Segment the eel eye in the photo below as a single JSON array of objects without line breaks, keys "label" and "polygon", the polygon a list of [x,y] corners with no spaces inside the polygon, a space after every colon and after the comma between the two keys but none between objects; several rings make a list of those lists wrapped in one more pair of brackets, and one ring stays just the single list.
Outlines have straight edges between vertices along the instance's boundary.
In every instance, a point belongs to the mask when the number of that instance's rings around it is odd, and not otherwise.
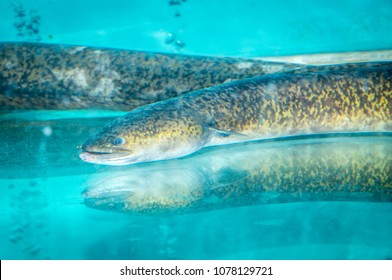
[{"label": "eel eye", "polygon": [[121,137],[117,137],[113,139],[112,142],[113,145],[121,145],[125,144],[125,139]]}]

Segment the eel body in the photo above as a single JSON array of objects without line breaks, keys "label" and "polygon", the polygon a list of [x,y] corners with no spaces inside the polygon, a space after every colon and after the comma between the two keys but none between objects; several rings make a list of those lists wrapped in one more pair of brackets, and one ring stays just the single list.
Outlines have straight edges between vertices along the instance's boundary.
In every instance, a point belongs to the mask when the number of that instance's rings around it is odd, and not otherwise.
[{"label": "eel body", "polygon": [[148,52],[75,46],[34,43],[0,43],[0,110],[25,109],[103,109],[128,111],[147,104],[177,96],[188,92],[234,80],[283,71],[299,67],[297,64],[264,61],[256,59],[249,59],[168,54]]},{"label": "eel body", "polygon": [[125,213],[172,213],[179,214],[242,206],[279,203],[322,201],[392,202],[392,136],[367,136],[357,137],[298,139],[286,141],[263,141],[231,146],[224,149],[214,148],[194,156],[171,161],[155,162],[141,166],[137,165],[104,169],[89,178],[84,194],[84,202],[86,206],[97,209],[115,211]]},{"label": "eel body", "polygon": [[249,141],[258,139],[289,136],[343,132],[379,132],[392,131],[392,62],[377,62],[313,67],[237,81],[193,92],[185,95],[138,108],[115,120],[85,142],[82,146],[83,151],[79,157],[88,162],[112,165],[122,165],[140,162],[168,159],[184,156],[197,151],[203,147]]}]

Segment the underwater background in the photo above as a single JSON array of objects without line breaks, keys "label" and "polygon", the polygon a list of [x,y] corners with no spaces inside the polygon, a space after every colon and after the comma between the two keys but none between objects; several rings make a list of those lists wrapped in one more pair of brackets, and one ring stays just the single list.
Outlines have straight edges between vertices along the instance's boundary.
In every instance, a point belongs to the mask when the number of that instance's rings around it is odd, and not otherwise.
[{"label": "underwater background", "polygon": [[[13,112],[0,112],[0,250],[0,259],[392,259],[392,203],[381,194],[360,196],[301,196],[297,199],[281,199],[273,194],[259,200],[249,196],[239,198],[238,202],[222,204],[213,197],[206,204],[219,206],[177,212],[121,213],[121,205],[109,210],[91,206],[84,198],[94,175],[116,170],[83,162],[78,157],[78,146],[95,130],[122,113],[106,111],[17,111]],[[46,0],[24,1],[0,0],[0,41],[23,41],[94,46],[190,54],[247,57],[270,56],[311,53],[390,49],[392,45],[392,2],[365,0],[318,1],[194,0],[95,1],[79,0]],[[369,137],[341,137],[333,141],[339,148],[340,154],[330,153],[329,162],[337,162],[349,147],[359,147],[346,158],[346,166],[359,166],[365,171],[380,164],[391,181],[392,141],[390,135],[382,137],[373,135]],[[277,148],[291,150],[304,146],[310,159],[317,158],[318,145],[332,140],[317,139],[310,143],[300,139],[277,142]],[[223,186],[237,180],[241,184],[241,172],[232,172],[233,168],[229,166],[221,173],[227,178],[219,179]],[[183,160],[188,165],[197,165],[202,152]],[[361,154],[374,156],[375,161],[361,167]],[[235,147],[240,152],[252,149],[252,144]],[[187,194],[182,194],[181,203],[189,203]],[[286,156],[293,160],[296,155],[293,151]],[[215,153],[213,148],[205,153]]]}]

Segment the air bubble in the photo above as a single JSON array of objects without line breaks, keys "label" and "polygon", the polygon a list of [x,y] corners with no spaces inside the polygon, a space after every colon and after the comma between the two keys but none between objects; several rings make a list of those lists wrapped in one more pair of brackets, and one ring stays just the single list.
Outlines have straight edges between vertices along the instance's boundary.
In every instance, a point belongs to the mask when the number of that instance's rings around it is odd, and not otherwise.
[{"label": "air bubble", "polygon": [[167,33],[165,40],[165,44],[169,44],[173,43],[175,39],[175,35],[172,33]]},{"label": "air bubble", "polygon": [[44,126],[46,127],[42,128],[42,132],[45,136],[50,137],[52,135],[53,131],[51,127],[49,126]]}]

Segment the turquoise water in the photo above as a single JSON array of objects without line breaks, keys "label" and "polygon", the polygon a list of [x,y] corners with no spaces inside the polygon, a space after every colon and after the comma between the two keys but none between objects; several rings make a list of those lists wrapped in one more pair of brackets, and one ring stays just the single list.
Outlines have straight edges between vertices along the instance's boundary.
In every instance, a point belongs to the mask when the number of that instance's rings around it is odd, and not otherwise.
[{"label": "turquoise water", "polygon": [[[166,33],[171,33],[186,45],[179,50],[185,53],[199,54],[248,56],[293,54],[300,53],[379,49],[390,48],[392,39],[390,28],[392,20],[391,11],[391,0],[340,0],[323,0],[319,1],[305,0],[292,1],[282,0],[271,1],[257,0],[188,0],[179,5],[169,5],[170,0],[149,0],[139,1],[113,0],[109,1],[77,0],[38,0],[32,1],[0,0],[1,19],[0,26],[0,39],[9,41],[18,40],[33,40],[40,39],[45,42],[76,44],[144,50],[163,51],[173,51],[179,48],[172,44],[165,44]],[[21,30],[24,36],[17,36],[18,31],[13,24],[20,22],[11,4],[21,3],[26,13],[25,21],[31,22],[30,11],[40,16],[38,36],[28,35],[26,30]],[[175,18],[177,12],[181,15]]]},{"label": "turquoise water", "polygon": [[[216,207],[179,212],[141,213],[137,212],[121,213],[123,205],[109,212],[87,204],[84,199],[92,176],[107,171],[105,167],[82,162],[78,157],[78,146],[94,131],[120,113],[91,111],[77,112],[26,112],[0,113],[0,259],[392,259],[392,203],[382,195],[377,196],[317,197],[313,199],[279,200],[274,194],[259,202],[241,200],[241,204],[220,204],[213,198],[207,201]],[[300,1],[226,1],[188,0],[179,5],[168,5],[169,1],[74,1],[39,0],[35,1],[9,1],[1,0],[0,41],[20,40],[75,44],[195,54],[253,56],[381,49],[392,47],[392,3],[388,1]],[[37,33],[15,28],[14,24],[19,21],[15,7],[26,10],[24,21],[30,21],[38,15]],[[182,44],[164,43],[168,33],[173,33]],[[391,148],[383,150],[387,160],[392,158]],[[364,137],[354,137],[343,141],[362,142]],[[305,140],[298,139],[295,145],[309,145]],[[378,136],[372,136],[369,143],[380,141]],[[205,151],[187,160],[208,155]],[[391,143],[391,136],[385,136],[384,143]],[[245,150],[251,148],[246,145],[239,148]],[[228,182],[233,174],[227,172]]]}]

